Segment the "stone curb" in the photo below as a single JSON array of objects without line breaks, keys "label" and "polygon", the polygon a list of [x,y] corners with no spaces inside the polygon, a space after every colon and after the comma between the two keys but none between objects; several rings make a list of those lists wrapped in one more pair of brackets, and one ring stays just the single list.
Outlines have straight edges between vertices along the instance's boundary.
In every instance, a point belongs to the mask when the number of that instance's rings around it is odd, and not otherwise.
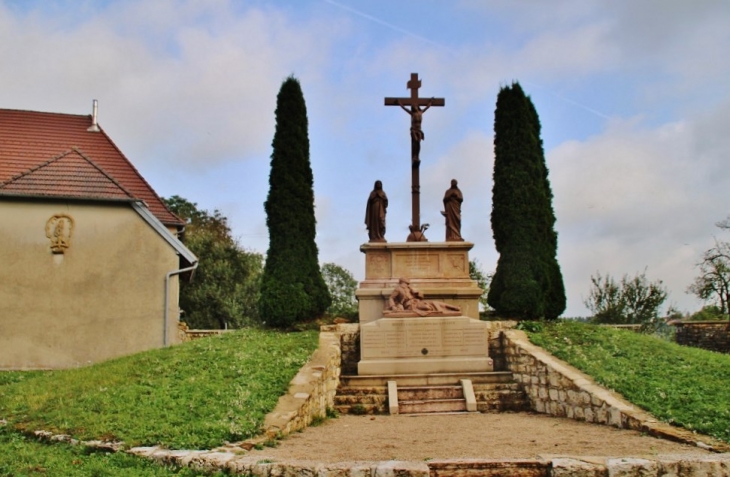
[{"label": "stone curb", "polygon": [[254,457],[226,452],[204,451],[179,451],[167,450],[156,447],[139,447],[128,450],[131,454],[152,459],[162,464],[180,467],[187,466],[200,470],[212,471],[221,470],[237,475],[249,475],[257,477],[292,477],[296,476],[327,477],[415,477],[480,476],[503,477],[507,476],[536,477],[695,477],[730,477],[730,454],[705,455],[659,455],[651,459],[642,458],[574,456],[539,456],[535,459],[460,459],[432,460],[424,462],[400,461],[318,463],[310,461],[273,461],[259,456]]}]

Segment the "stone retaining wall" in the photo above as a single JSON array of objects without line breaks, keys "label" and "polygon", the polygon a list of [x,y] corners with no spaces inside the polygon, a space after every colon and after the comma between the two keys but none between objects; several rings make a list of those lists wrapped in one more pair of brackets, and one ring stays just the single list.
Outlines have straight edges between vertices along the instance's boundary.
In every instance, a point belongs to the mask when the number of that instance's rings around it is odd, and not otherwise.
[{"label": "stone retaining wall", "polygon": [[220,335],[221,334],[234,331],[236,330],[231,329],[227,329],[223,330],[219,329],[212,329],[208,330],[198,329],[189,329],[186,323],[181,321],[182,322],[178,322],[178,334],[180,342],[186,342],[201,338]]},{"label": "stone retaining wall", "polygon": [[264,424],[264,435],[256,441],[263,438],[270,439],[283,436],[306,427],[315,419],[327,417],[328,410],[334,409],[334,398],[339,382],[341,358],[340,339],[336,332],[328,331],[321,331],[319,337],[319,345],[312,357],[300,370],[292,380],[287,393],[280,398],[274,410],[266,416]]},{"label": "stone retaining wall", "polygon": [[685,429],[673,427],[658,421],[648,413],[631,404],[619,395],[596,384],[590,377],[531,343],[524,332],[517,330],[507,330],[502,332],[502,341],[507,369],[512,372],[515,380],[523,385],[534,411],[555,416],[644,432],[650,435],[722,452],[730,452],[730,446],[706,436],[699,436]]},{"label": "stone retaining wall", "polygon": [[686,346],[691,346],[724,353],[730,353],[730,322],[726,321],[686,321],[684,322],[676,322],[670,323],[676,327],[676,335],[675,339],[678,344]]}]

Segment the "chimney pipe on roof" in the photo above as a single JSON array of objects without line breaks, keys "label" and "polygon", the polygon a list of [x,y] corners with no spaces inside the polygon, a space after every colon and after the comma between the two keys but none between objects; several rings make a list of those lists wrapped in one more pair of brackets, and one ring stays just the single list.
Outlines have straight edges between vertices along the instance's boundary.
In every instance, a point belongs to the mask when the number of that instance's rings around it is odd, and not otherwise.
[{"label": "chimney pipe on roof", "polygon": [[97,123],[98,107],[98,102],[95,98],[93,101],[92,123],[92,124],[87,130],[87,131],[92,132],[99,132],[100,130]]}]

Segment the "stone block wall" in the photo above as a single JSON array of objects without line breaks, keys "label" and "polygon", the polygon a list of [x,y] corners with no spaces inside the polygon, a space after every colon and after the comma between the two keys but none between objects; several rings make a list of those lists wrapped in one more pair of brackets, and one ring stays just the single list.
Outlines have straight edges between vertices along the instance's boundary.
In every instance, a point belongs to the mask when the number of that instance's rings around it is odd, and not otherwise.
[{"label": "stone block wall", "polygon": [[361,357],[360,352],[360,332],[359,324],[355,323],[353,324],[341,324],[325,326],[322,327],[322,331],[333,332],[339,337],[339,341],[341,352],[341,374],[346,375],[357,375],[358,363]]},{"label": "stone block wall", "polygon": [[689,322],[676,322],[672,323],[676,328],[675,341],[681,345],[702,348],[707,350],[725,353],[730,353],[730,322],[726,321],[699,321]]},{"label": "stone block wall", "polygon": [[589,422],[609,425],[620,428],[641,429],[643,420],[652,418],[618,396],[599,386],[584,374],[562,362],[540,348],[530,343],[524,332],[517,330],[510,330],[502,333],[505,358],[508,371],[512,372],[516,381],[522,384],[530,400],[532,409],[537,412]]},{"label": "stone block wall", "polygon": [[503,321],[487,321],[487,330],[489,334],[489,338],[488,342],[489,350],[488,349],[489,356],[493,361],[494,371],[506,371],[507,369],[506,356],[504,352],[504,337],[502,331],[514,328],[518,322],[510,320]]},{"label": "stone block wall", "polygon": [[650,414],[635,406],[619,395],[596,384],[590,377],[531,343],[525,333],[519,330],[506,330],[501,332],[503,349],[507,370],[511,371],[515,380],[522,384],[528,396],[532,410],[541,413],[604,425],[641,431],[650,435],[724,452],[730,451],[730,446],[706,436],[698,435],[686,429],[674,427],[658,421]]},{"label": "stone block wall", "polygon": [[300,370],[290,383],[287,394],[279,398],[276,408],[266,416],[264,424],[265,437],[270,438],[281,437],[306,427],[315,419],[325,417],[330,409],[334,409],[334,399],[339,382],[341,359],[340,339],[337,333],[332,331],[321,331],[319,338],[319,346],[309,361]]}]

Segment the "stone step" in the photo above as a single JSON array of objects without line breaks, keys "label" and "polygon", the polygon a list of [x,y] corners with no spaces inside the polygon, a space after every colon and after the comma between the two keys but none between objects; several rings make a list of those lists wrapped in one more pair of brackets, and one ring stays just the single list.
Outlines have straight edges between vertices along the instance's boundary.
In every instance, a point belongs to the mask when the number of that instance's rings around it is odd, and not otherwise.
[{"label": "stone step", "polygon": [[547,477],[551,475],[550,464],[544,460],[538,459],[502,459],[488,460],[466,459],[461,460],[456,460],[432,461],[428,462],[430,477],[516,477]]},{"label": "stone step", "polygon": [[428,400],[417,400],[403,401],[399,400],[398,405],[399,414],[415,414],[432,413],[455,412],[466,412],[466,399],[430,399]]},{"label": "stone step", "polygon": [[354,375],[344,375],[340,376],[340,386],[358,387],[387,386],[387,381],[394,381],[398,382],[399,386],[427,386],[450,385],[458,385],[462,379],[470,379],[474,385],[483,384],[513,382],[513,376],[511,372],[481,372],[477,373],[453,373],[431,374],[386,375],[368,375],[364,376]]},{"label": "stone step", "polygon": [[382,394],[373,394],[365,395],[359,394],[360,395],[337,394],[335,397],[335,404],[349,405],[358,403],[367,404],[384,404],[387,400],[387,392]]},{"label": "stone step", "polygon": [[346,404],[335,404],[334,409],[340,414],[353,414],[357,415],[370,414],[387,414],[387,408],[384,401],[382,404],[368,404],[364,403]]},{"label": "stone step", "polygon": [[[399,404],[403,401],[425,401],[430,398],[437,399],[464,399],[463,391],[460,385],[460,380],[468,376],[475,380],[472,385],[475,398],[477,411],[482,412],[529,411],[530,403],[520,384],[513,381],[511,372],[496,372],[494,373],[470,373],[429,376],[419,375],[385,376],[342,376],[335,398],[335,408],[338,412],[363,414],[376,413],[388,413],[388,399],[387,380],[396,380],[397,384]],[[423,386],[423,380],[437,381],[437,385]],[[401,410],[399,405],[399,412],[410,413],[422,412],[415,407],[416,411]],[[459,406],[458,412],[463,412],[463,407]]]},{"label": "stone step", "polygon": [[398,396],[399,402],[404,401],[420,401],[442,399],[464,399],[463,388],[460,386],[412,386],[406,387],[398,386]]}]

